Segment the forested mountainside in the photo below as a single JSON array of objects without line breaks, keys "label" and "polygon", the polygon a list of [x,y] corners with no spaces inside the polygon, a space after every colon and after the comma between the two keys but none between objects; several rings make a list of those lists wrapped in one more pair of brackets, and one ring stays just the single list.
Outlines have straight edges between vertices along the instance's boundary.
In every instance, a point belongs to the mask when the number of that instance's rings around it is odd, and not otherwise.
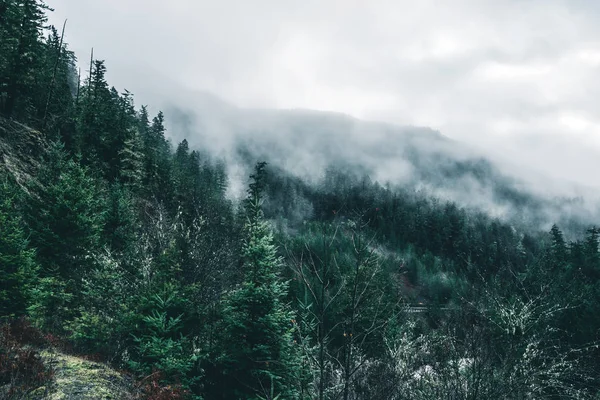
[{"label": "forested mountainside", "polygon": [[397,190],[420,192],[421,197],[432,197],[457,203],[464,207],[485,213],[515,225],[522,229],[549,230],[555,222],[571,237],[578,237],[589,222],[600,219],[600,204],[597,191],[581,187],[568,191],[559,191],[548,188],[560,180],[538,177],[532,182],[525,177],[515,177],[465,144],[450,139],[428,128],[394,126],[389,124],[362,121],[342,114],[301,110],[270,110],[240,109],[207,94],[197,93],[186,97],[187,106],[167,104],[169,119],[167,124],[175,138],[187,139],[192,147],[208,150],[213,154],[219,154],[226,160],[234,194],[243,192],[244,180],[256,159],[268,159],[271,166],[281,168],[286,174],[301,178],[304,183],[318,184],[323,182],[323,176],[328,169],[343,171],[359,180],[368,179]]},{"label": "forested mountainside", "polygon": [[[39,0],[4,0],[0,2],[0,236],[0,394],[7,398],[41,397],[50,392],[57,375],[40,354],[47,347],[102,361],[135,377],[139,397],[153,399],[527,399],[598,398],[600,379],[600,229],[578,222],[577,240],[567,240],[557,224],[547,232],[524,220],[519,224],[416,190],[409,181],[381,183],[375,165],[360,166],[346,151],[320,167],[320,177],[307,177],[284,162],[294,158],[291,148],[308,144],[300,139],[284,147],[267,147],[258,131],[235,144],[237,158],[252,166],[242,201],[228,195],[232,157],[216,157],[204,138],[219,134],[207,126],[197,139],[172,143],[168,138],[190,134],[166,131],[163,112],[151,117],[145,106],[135,108],[132,94],[108,86],[104,61],[91,59],[90,75],[83,79],[59,31],[45,28],[47,7]],[[409,161],[416,172],[410,179],[445,188],[464,174],[482,172],[489,181],[500,177],[486,161],[419,162],[439,155],[408,146]],[[507,207],[542,204],[500,180],[496,192],[509,187]],[[375,144],[366,150],[391,163],[394,150]],[[402,139],[409,142],[442,137],[417,130]],[[328,123],[318,116],[310,128],[302,128],[303,118],[295,120],[302,133]]]}]

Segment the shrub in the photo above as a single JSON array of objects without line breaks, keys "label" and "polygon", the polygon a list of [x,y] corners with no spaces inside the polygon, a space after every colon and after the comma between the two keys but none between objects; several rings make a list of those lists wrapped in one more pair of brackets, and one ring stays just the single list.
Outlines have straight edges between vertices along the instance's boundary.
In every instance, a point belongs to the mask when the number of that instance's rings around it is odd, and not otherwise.
[{"label": "shrub", "polygon": [[39,346],[46,343],[43,335],[23,318],[15,321],[5,322],[0,328],[0,398],[15,399],[47,384],[53,378],[53,370],[45,365],[38,352],[32,346]]},{"label": "shrub", "polygon": [[181,384],[167,385],[164,384],[164,378],[163,373],[157,371],[139,383],[141,391],[139,399],[148,400],[185,400],[193,398],[189,390],[185,389]]}]

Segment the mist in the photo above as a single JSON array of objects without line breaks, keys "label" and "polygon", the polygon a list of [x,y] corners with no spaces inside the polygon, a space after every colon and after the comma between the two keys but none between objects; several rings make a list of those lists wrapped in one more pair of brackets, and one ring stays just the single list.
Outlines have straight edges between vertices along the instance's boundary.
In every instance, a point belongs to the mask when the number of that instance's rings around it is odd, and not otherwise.
[{"label": "mist", "polygon": [[[262,158],[311,183],[318,182],[328,164],[352,165],[379,182],[405,187],[486,211],[497,217],[522,219],[530,210],[544,229],[552,221],[575,218],[598,224],[600,148],[600,119],[596,104],[600,88],[600,30],[596,22],[600,9],[594,2],[557,0],[478,2],[463,0],[444,5],[431,1],[418,2],[308,1],[215,2],[183,0],[174,5],[152,0],[141,6],[134,2],[75,0],[48,1],[56,9],[49,21],[58,26],[68,17],[67,42],[79,57],[84,76],[91,46],[97,59],[106,59],[108,81],[134,93],[137,105],[148,104],[152,112],[164,110],[173,143],[185,138],[194,146],[230,161],[231,196],[239,196],[246,181],[246,164],[239,152],[242,146],[255,158]],[[506,191],[521,199],[517,202],[506,200]]]},{"label": "mist", "polygon": [[253,162],[265,160],[277,168],[314,186],[322,184],[325,172],[330,167],[347,171],[354,176],[366,176],[382,185],[445,201],[451,201],[465,207],[484,212],[492,217],[547,231],[554,222],[577,229],[600,222],[600,196],[597,188],[548,175],[499,157],[494,157],[474,146],[447,137],[428,127],[401,126],[380,122],[364,121],[344,114],[300,109],[290,110],[254,109],[236,107],[206,93],[190,94],[186,101],[187,107],[173,103],[165,104],[169,129],[175,142],[186,139],[192,148],[207,151],[215,157],[225,159],[229,167],[230,197],[242,198]]}]

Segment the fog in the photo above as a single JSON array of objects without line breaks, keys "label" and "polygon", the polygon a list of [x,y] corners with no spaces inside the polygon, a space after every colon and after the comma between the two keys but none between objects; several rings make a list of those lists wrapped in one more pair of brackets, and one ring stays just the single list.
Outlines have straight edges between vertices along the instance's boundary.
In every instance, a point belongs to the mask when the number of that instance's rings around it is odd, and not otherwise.
[{"label": "fog", "polygon": [[553,223],[560,223],[570,235],[585,226],[600,223],[600,204],[597,188],[584,185],[523,168],[515,163],[498,161],[488,157],[477,148],[460,141],[451,139],[430,128],[403,126],[386,123],[365,121],[342,114],[309,110],[282,110],[238,108],[206,93],[190,93],[186,103],[199,106],[184,108],[178,103],[165,105],[165,111],[172,117],[168,127],[178,142],[185,138],[193,148],[205,150],[228,161],[230,181],[230,196],[238,198],[243,195],[252,163],[258,160],[266,160],[276,167],[315,185],[320,184],[328,165],[349,171],[356,176],[368,175],[374,181],[410,192],[456,202],[463,206],[484,211],[493,217],[548,231]]},{"label": "fog", "polygon": [[[174,142],[186,137],[192,145],[235,160],[240,142],[294,174],[316,180],[330,160],[363,166],[376,180],[428,190],[436,195],[479,207],[501,217],[515,211],[499,200],[490,183],[467,174],[448,181],[444,176],[444,165],[483,158],[491,161],[488,181],[541,197],[579,199],[574,203],[544,209],[548,220],[577,212],[594,221],[600,184],[596,173],[600,166],[600,117],[596,103],[600,93],[600,7],[595,1],[521,0],[434,2],[333,0],[301,2],[266,0],[252,2],[188,0],[135,2],[131,1],[52,0],[47,3],[56,9],[49,21],[59,26],[68,17],[67,41],[85,66],[91,46],[97,59],[106,59],[109,83],[135,93],[137,104],[148,104],[153,112],[164,109]],[[232,195],[239,192],[245,172],[238,163],[231,163]]]}]

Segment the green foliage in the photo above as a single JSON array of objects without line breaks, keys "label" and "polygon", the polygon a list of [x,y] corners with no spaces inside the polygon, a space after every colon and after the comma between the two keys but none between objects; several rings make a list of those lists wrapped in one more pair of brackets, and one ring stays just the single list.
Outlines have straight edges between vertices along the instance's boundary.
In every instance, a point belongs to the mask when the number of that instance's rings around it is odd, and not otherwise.
[{"label": "green foliage", "polygon": [[147,112],[143,107],[139,117],[138,124],[144,151],[142,184],[144,188],[144,193],[149,199],[153,197],[166,204],[171,204],[174,193],[174,183],[171,176],[172,172],[172,163],[171,146],[165,137],[164,116],[161,111],[152,120],[149,124]]},{"label": "green foliage", "polygon": [[108,199],[108,206],[104,218],[103,235],[104,241],[112,251],[128,256],[132,255],[140,228],[140,224],[135,207],[135,198],[127,187],[119,183],[115,183],[109,188]]},{"label": "green foliage", "polygon": [[94,268],[90,271],[84,280],[81,290],[81,298],[74,306],[78,312],[66,325],[70,338],[77,348],[86,351],[100,353],[113,360],[120,361],[126,348],[131,345],[131,332],[137,320],[135,309],[136,304],[133,295],[139,286],[139,277],[129,271],[129,267],[123,259],[108,251],[104,251],[96,256]]},{"label": "green foliage", "polygon": [[45,67],[43,56],[42,30],[47,20],[45,13],[47,8],[42,0],[20,0],[18,1],[3,1],[1,10],[0,39],[0,111],[10,117],[16,117],[22,120],[30,120],[36,118],[35,100],[43,98],[44,88],[37,79]]},{"label": "green foliage", "polygon": [[23,315],[29,303],[31,291],[37,281],[38,266],[35,259],[35,251],[29,247],[29,244],[20,215],[15,212],[20,199],[18,188],[4,176],[0,175],[0,317]]},{"label": "green foliage", "polygon": [[77,285],[93,265],[93,255],[99,249],[102,226],[105,210],[104,193],[99,184],[89,173],[87,169],[68,157],[61,144],[55,143],[51,147],[48,158],[39,174],[39,185],[31,188],[34,193],[30,198],[26,215],[27,223],[32,232],[31,237],[32,244],[38,249],[38,257],[43,266],[45,275],[56,275]]},{"label": "green foliage", "polygon": [[118,157],[120,165],[118,167],[119,170],[117,174],[122,182],[130,186],[133,190],[137,191],[141,190],[142,173],[144,158],[142,150],[143,145],[139,133],[136,131],[132,131],[124,141],[118,153]]},{"label": "green foliage", "polygon": [[67,328],[70,333],[69,338],[75,343],[77,347],[93,353],[101,351],[105,354],[110,354],[106,347],[114,337],[115,329],[113,324],[121,321],[117,321],[110,316],[100,310],[94,309],[89,310],[82,309],[79,314],[71,321],[67,324]]},{"label": "green foliage", "polygon": [[28,312],[34,324],[43,329],[59,333],[63,333],[63,324],[73,314],[72,303],[75,296],[71,291],[66,282],[56,277],[50,276],[40,278],[36,285],[31,290],[31,303],[28,308]]},{"label": "green foliage", "polygon": [[246,219],[244,243],[242,249],[242,271],[244,278],[242,284],[227,295],[224,301],[223,312],[223,352],[219,358],[227,378],[233,383],[225,389],[224,398],[256,398],[260,395],[268,397],[272,392],[287,399],[298,398],[298,393],[295,381],[300,362],[298,349],[293,340],[294,315],[285,302],[288,285],[279,278],[282,265],[281,259],[277,254],[269,227],[262,217],[261,209],[265,168],[265,163],[260,163],[256,166],[245,204]]},{"label": "green foliage", "polygon": [[142,299],[142,304],[146,310],[141,318],[141,325],[138,329],[143,333],[139,336],[134,336],[136,347],[137,360],[130,361],[129,365],[136,371],[145,376],[149,375],[154,371],[159,371],[170,381],[178,380],[188,386],[201,377],[198,370],[193,378],[189,376],[196,364],[198,357],[193,350],[191,340],[182,334],[184,314],[175,315],[182,307],[184,299],[174,284],[165,284],[160,294],[155,294]]},{"label": "green foliage", "polygon": [[32,194],[27,203],[26,221],[31,232],[30,239],[32,244],[37,250],[37,257],[41,266],[40,275],[43,279],[34,292],[34,301],[31,307],[32,314],[37,322],[44,327],[50,324],[54,327],[59,327],[74,314],[75,309],[66,305],[75,300],[81,301],[81,292],[84,279],[95,266],[95,255],[99,251],[105,203],[103,191],[97,181],[89,175],[88,170],[67,156],[60,144],[53,143],[43,168],[39,174],[39,185],[31,185]]}]

